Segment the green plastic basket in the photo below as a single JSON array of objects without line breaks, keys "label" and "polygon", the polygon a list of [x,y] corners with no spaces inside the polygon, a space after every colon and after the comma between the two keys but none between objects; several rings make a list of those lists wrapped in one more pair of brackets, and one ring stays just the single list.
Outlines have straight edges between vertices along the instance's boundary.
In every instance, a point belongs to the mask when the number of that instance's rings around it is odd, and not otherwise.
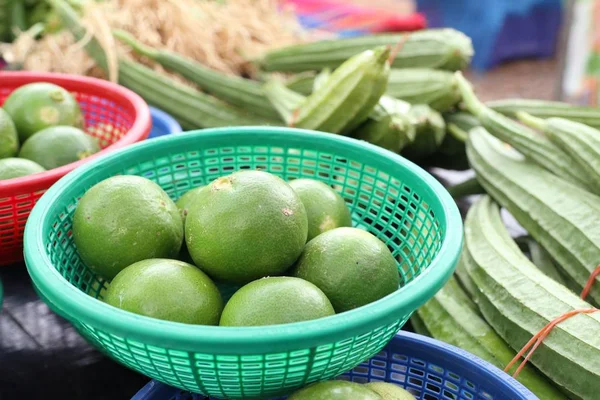
[{"label": "green plastic basket", "polygon": [[[378,353],[402,326],[414,310],[435,294],[452,274],[462,246],[462,221],[456,205],[444,188],[426,172],[398,155],[360,141],[330,134],[283,128],[243,127],[206,130],[153,139],[101,157],[77,169],[60,180],[40,199],[29,217],[25,232],[25,260],[36,290],[52,309],[69,320],[88,341],[114,359],[150,377],[176,387],[217,397],[240,398],[266,398],[290,392],[310,382],[331,378],[349,370]],[[136,174],[156,181],[174,200],[190,189],[240,169],[259,169],[268,171],[288,180],[301,177],[317,179],[331,185],[341,193],[352,211],[354,225],[367,229],[386,243],[396,257],[403,284],[395,293],[361,308],[318,320],[275,326],[239,328],[188,325],[143,317],[110,306],[100,301],[107,283],[88,270],[80,260],[71,236],[72,216],[78,200],[90,187],[104,179],[119,174]]]}]

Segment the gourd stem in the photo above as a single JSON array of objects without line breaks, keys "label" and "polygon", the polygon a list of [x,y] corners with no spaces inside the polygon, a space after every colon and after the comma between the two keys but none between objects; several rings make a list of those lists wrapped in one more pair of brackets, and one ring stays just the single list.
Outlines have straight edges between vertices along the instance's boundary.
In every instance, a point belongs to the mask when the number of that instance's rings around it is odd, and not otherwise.
[{"label": "gourd stem", "polygon": [[524,124],[532,128],[537,130],[544,131],[548,123],[543,119],[534,116],[526,112],[518,111],[516,114],[517,119]]},{"label": "gourd stem", "polygon": [[117,29],[113,31],[114,37],[128,45],[137,53],[144,56],[154,59],[158,57],[159,53],[158,51],[150,47],[145,45],[138,41],[130,34],[122,30]]},{"label": "gourd stem", "polygon": [[476,116],[481,115],[484,111],[488,109],[476,96],[473,89],[471,84],[466,80],[460,71],[455,73],[455,76],[459,90],[460,90],[463,102],[469,112]]}]

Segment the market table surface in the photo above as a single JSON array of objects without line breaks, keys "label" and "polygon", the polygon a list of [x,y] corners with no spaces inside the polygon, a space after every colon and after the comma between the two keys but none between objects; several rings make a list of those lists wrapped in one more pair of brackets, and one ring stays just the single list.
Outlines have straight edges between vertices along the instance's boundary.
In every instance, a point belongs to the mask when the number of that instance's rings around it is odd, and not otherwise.
[{"label": "market table surface", "polygon": [[[0,399],[25,399],[54,398],[78,400],[115,399],[130,399],[149,379],[111,360],[90,346],[68,322],[54,313],[42,302],[33,289],[24,264],[21,263],[0,268],[0,277],[5,288],[3,308],[0,312]],[[461,181],[473,175],[472,171],[461,172],[433,169],[429,171],[446,186]],[[467,199],[458,203],[463,217],[471,202]],[[509,227],[513,235],[519,235],[523,231],[513,222],[509,221]]]}]

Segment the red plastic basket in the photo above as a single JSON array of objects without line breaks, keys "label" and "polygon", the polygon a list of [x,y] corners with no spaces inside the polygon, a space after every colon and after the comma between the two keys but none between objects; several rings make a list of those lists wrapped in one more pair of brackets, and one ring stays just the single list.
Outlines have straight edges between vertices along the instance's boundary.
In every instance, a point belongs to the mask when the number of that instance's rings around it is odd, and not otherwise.
[{"label": "red plastic basket", "polygon": [[26,72],[0,72],[0,106],[12,91],[23,85],[34,82],[49,82],[59,85],[72,93],[76,98],[85,116],[87,133],[98,138],[103,151],[85,159],[41,173],[20,178],[0,181],[0,265],[7,265],[23,259],[23,233],[26,221],[35,203],[50,186],[73,169],[99,155],[142,140],[148,136],[151,128],[151,119],[148,106],[138,95],[127,89],[109,82],[93,78],[61,74]]}]

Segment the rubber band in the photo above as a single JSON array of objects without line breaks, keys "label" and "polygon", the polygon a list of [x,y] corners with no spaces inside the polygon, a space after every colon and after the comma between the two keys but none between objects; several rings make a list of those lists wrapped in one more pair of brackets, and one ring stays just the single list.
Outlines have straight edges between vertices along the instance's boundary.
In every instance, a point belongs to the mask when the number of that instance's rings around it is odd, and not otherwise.
[{"label": "rubber band", "polygon": [[591,274],[585,286],[580,295],[581,299],[585,300],[589,293],[595,281],[597,276],[600,275],[600,265],[598,265],[594,271]]},{"label": "rubber band", "polygon": [[300,108],[296,108],[293,112],[291,117],[288,126],[293,128],[295,125],[298,118],[300,112]]},{"label": "rubber band", "polygon": [[527,343],[511,361],[503,371],[508,372],[513,365],[529,350],[529,351],[522,362],[512,376],[516,378],[529,360],[534,352],[543,341],[550,333],[555,326],[575,315],[593,313],[600,310],[593,308],[583,309],[573,310],[563,314],[551,321],[530,339]]}]

